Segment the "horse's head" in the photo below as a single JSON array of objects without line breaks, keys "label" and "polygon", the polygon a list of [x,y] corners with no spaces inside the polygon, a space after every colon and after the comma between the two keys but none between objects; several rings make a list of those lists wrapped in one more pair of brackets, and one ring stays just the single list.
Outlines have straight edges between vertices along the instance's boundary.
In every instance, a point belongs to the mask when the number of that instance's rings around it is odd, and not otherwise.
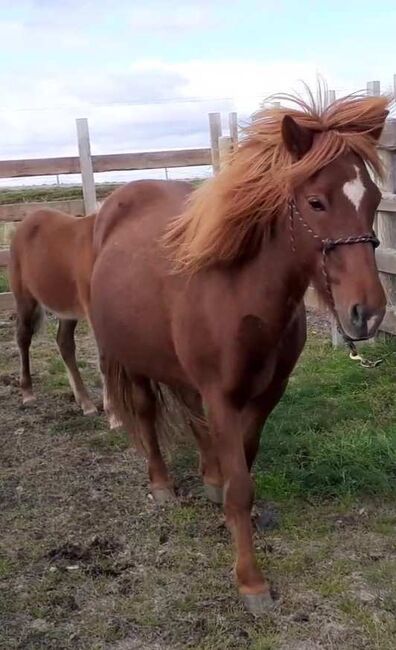
[{"label": "horse's head", "polygon": [[[313,263],[313,283],[326,302],[335,313],[344,332],[351,339],[365,339],[374,335],[385,313],[386,299],[377,271],[374,248],[377,242],[373,232],[374,217],[381,197],[379,189],[370,176],[362,158],[347,147],[344,152],[336,156],[313,175],[302,181],[293,191],[293,199],[290,206],[292,227],[295,234],[295,247],[301,246],[305,254]],[[305,156],[314,156],[321,148],[326,134],[318,133],[298,124],[290,115],[283,118],[282,129],[283,141],[294,160],[303,163]],[[379,139],[381,129],[370,133],[370,138]]]}]

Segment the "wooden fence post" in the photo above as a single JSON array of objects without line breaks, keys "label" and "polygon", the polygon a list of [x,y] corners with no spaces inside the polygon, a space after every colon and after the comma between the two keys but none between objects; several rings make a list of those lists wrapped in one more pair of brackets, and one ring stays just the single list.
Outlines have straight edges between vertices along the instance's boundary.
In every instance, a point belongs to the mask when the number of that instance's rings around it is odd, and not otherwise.
[{"label": "wooden fence post", "polygon": [[379,96],[381,91],[380,90],[380,82],[379,80],[375,80],[373,81],[368,81],[367,84],[367,93],[370,95],[375,96]]},{"label": "wooden fence post", "polygon": [[[376,218],[376,228],[378,237],[381,243],[381,248],[390,249],[396,249],[396,213],[383,211],[378,211]],[[381,158],[385,167],[385,177],[380,190],[396,193],[396,184],[395,180],[396,166],[396,151],[383,149],[381,152]],[[386,273],[380,273],[381,280],[387,295],[389,307],[396,307],[396,276]],[[396,137],[396,120],[391,119],[387,127],[388,134],[392,128],[395,139]]]},{"label": "wooden fence post", "polygon": [[[396,218],[392,212],[378,211],[376,217],[376,226],[377,234],[381,242],[381,247],[386,248],[396,248]],[[385,175],[381,187],[382,191],[396,193],[396,152],[393,150],[382,148],[380,154],[385,170]],[[388,304],[393,308],[396,304],[396,278],[392,275],[385,273],[380,273],[380,277],[388,298]],[[371,95],[380,95],[380,81],[372,81],[367,83],[367,92]],[[386,130],[389,135],[393,130],[394,138],[396,138],[396,120],[392,119],[387,120]]]},{"label": "wooden fence post", "polygon": [[230,136],[232,140],[232,145],[234,150],[237,148],[238,144],[238,128],[237,113],[235,112],[230,112],[229,115],[229,126]]},{"label": "wooden fence post", "polygon": [[332,104],[336,99],[336,95],[335,90],[331,89],[328,89],[327,92],[327,105]]},{"label": "wooden fence post", "polygon": [[229,158],[233,150],[233,139],[229,136],[221,136],[219,139],[219,157],[220,169],[227,165],[229,161]]},{"label": "wooden fence post", "polygon": [[[330,319],[331,332],[331,336],[332,346],[335,348],[343,346],[344,342],[342,335],[339,330],[336,318],[331,314]],[[330,104],[334,102],[336,98],[335,90],[326,89],[324,93],[324,106],[325,108]]]},{"label": "wooden fence post", "polygon": [[96,211],[97,207],[95,183],[91,155],[88,122],[87,118],[77,118],[76,122],[80,163],[85,211],[86,216]]},{"label": "wooden fence post", "polygon": [[209,113],[210,140],[211,146],[212,165],[214,174],[218,173],[220,168],[219,149],[219,139],[222,134],[221,117],[220,113]]}]

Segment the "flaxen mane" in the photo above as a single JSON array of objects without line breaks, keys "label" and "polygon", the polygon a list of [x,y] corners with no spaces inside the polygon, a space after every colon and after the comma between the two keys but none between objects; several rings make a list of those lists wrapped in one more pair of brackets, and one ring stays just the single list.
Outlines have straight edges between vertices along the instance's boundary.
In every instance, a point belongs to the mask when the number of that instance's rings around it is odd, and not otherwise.
[{"label": "flaxen mane", "polygon": [[[386,117],[389,98],[354,94],[334,102],[325,109],[310,96],[309,103],[288,94],[277,98],[287,102],[291,107],[267,108],[258,112],[250,125],[245,130],[244,137],[229,164],[215,177],[206,181],[192,194],[186,211],[172,223],[164,242],[170,248],[175,267],[193,272],[218,263],[231,263],[241,255],[257,222],[269,225],[278,217],[286,212],[287,202],[293,190],[319,170],[344,153],[352,151],[362,158],[376,175],[381,175],[382,169],[376,146],[376,142]],[[294,160],[282,141],[282,121],[285,115],[291,115],[297,123],[317,133],[312,149],[299,161]]]}]

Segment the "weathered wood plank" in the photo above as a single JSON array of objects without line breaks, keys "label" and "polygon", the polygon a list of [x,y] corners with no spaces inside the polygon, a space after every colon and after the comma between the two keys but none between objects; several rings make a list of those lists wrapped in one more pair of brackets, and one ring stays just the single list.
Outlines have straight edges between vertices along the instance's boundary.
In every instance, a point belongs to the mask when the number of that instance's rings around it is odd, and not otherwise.
[{"label": "weathered wood plank", "polygon": [[230,136],[232,140],[233,149],[236,149],[238,145],[238,140],[239,136],[238,129],[238,121],[237,112],[230,112],[229,115],[229,124]]},{"label": "weathered wood plank", "polygon": [[396,311],[393,307],[388,307],[386,314],[382,323],[381,322],[380,330],[396,336]]},{"label": "weathered wood plank", "polygon": [[326,311],[326,310],[320,302],[317,293],[312,286],[309,286],[305,294],[304,299],[305,305],[309,308],[317,310]]},{"label": "weathered wood plank", "polygon": [[208,148],[196,149],[160,151],[135,153],[100,155],[92,155],[93,172],[155,169],[195,166],[211,165],[211,150]]},{"label": "weathered wood plank", "polygon": [[31,176],[42,176],[59,174],[80,173],[80,163],[78,157],[59,157],[57,158],[14,160],[0,160],[0,178],[30,177]]},{"label": "weathered wood plank", "polygon": [[209,128],[210,132],[211,152],[211,161],[213,169],[214,174],[218,173],[220,166],[219,139],[222,135],[221,114],[217,112],[215,113],[209,113]]},{"label": "weathered wood plank", "polygon": [[378,208],[379,211],[386,212],[396,212],[396,195],[391,192],[385,192],[385,190],[382,194],[382,198]]},{"label": "weathered wood plank", "polygon": [[58,210],[75,215],[80,215],[84,214],[84,204],[82,199],[74,199],[72,200],[40,202],[34,202],[0,205],[0,222],[16,222],[20,221],[28,214],[36,209],[47,208]]},{"label": "weathered wood plank", "polygon": [[6,292],[4,293],[0,293],[0,311],[11,310],[15,308],[15,302],[13,294],[10,292]]},{"label": "weathered wood plank", "polygon": [[[209,165],[211,164],[211,152],[209,148],[174,150],[132,153],[97,155],[92,156],[93,171],[98,172],[153,169]],[[0,160],[0,178],[28,177],[33,176],[44,176],[62,174],[80,174],[80,157],[58,157],[56,158],[16,160]]]},{"label": "weathered wood plank", "polygon": [[231,136],[221,136],[218,141],[219,149],[219,157],[220,169],[226,166],[229,162],[231,154],[233,150],[233,142]]},{"label": "weathered wood plank", "polygon": [[4,249],[6,250],[0,250],[0,267],[5,267],[8,265],[9,257],[9,249]]},{"label": "weathered wood plank", "polygon": [[396,135],[395,124],[396,120],[393,118],[386,120],[379,142],[379,147],[385,149],[391,150],[396,149]]},{"label": "weathered wood plank", "polygon": [[87,118],[78,118],[76,121],[78,144],[82,182],[85,211],[86,214],[93,214],[96,210],[96,194],[95,183],[91,153],[89,133],[88,122]]},{"label": "weathered wood plank", "polygon": [[396,249],[392,248],[386,248],[382,247],[376,250],[376,254],[377,266],[379,271],[387,274],[396,275]]}]

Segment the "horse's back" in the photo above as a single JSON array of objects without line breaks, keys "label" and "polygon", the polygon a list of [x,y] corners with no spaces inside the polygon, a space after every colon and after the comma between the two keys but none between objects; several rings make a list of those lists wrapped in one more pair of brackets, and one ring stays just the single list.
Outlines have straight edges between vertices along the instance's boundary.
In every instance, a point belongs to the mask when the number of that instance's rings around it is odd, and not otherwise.
[{"label": "horse's back", "polygon": [[94,248],[97,253],[105,246],[110,236],[116,232],[118,236],[121,232],[131,237],[133,233],[137,233],[140,238],[152,238],[155,231],[159,232],[169,220],[178,215],[184,206],[187,198],[194,188],[190,183],[185,181],[139,180],[127,184],[114,191],[103,203],[96,220],[94,232]]},{"label": "horse's back", "polygon": [[61,317],[82,317],[82,307],[78,294],[78,286],[90,272],[92,265],[92,237],[95,215],[79,218],[52,209],[41,208],[26,216],[17,229],[11,243],[10,252],[10,282],[16,298],[28,295]]}]

